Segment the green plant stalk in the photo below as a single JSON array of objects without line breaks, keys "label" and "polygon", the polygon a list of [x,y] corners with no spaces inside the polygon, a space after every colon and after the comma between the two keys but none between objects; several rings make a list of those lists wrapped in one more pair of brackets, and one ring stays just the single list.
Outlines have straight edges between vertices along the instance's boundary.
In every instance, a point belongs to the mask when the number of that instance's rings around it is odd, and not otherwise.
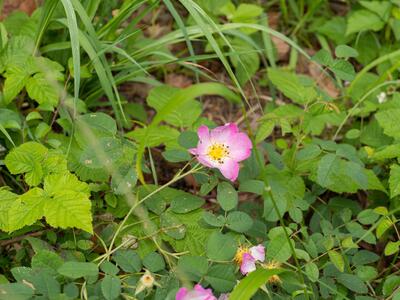
[{"label": "green plant stalk", "polygon": [[114,234],[107,252],[105,257],[108,258],[112,250],[117,237],[123,228],[128,219],[132,214],[137,207],[142,203],[152,196],[179,180],[190,174],[195,173],[202,169],[203,167],[198,164],[188,171],[184,173],[181,172],[185,169],[182,169],[168,182],[155,190],[135,203],[128,212],[124,218],[119,224],[118,228]]}]

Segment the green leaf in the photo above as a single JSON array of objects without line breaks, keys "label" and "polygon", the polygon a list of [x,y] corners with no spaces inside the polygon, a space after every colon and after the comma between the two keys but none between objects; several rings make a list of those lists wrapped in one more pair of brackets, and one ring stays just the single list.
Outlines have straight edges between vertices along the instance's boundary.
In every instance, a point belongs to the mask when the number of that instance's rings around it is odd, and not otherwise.
[{"label": "green leaf", "polygon": [[59,99],[59,87],[56,81],[52,80],[48,78],[42,73],[37,73],[32,77],[27,80],[26,85],[26,89],[30,98],[34,100],[40,104],[39,108],[46,110],[51,110],[58,105]]},{"label": "green leaf", "polygon": [[341,58],[357,57],[358,55],[358,51],[355,49],[349,46],[345,45],[338,45],[335,49],[335,53],[336,57]]},{"label": "green leaf", "polygon": [[366,209],[362,211],[357,215],[357,218],[361,224],[365,225],[372,224],[379,218],[379,215],[371,209]]},{"label": "green leaf", "polygon": [[11,192],[3,188],[0,188],[0,229],[4,231],[11,231],[10,227],[10,223],[9,216],[10,209],[14,202],[18,199],[18,195]]},{"label": "green leaf", "polygon": [[186,278],[189,280],[197,282],[202,277],[207,273],[208,269],[208,262],[206,258],[202,256],[184,256],[179,259],[178,264],[178,270],[179,274],[182,274],[182,278]]},{"label": "green leaf", "polygon": [[179,136],[178,141],[179,145],[187,149],[194,148],[196,147],[199,139],[197,133],[196,133],[192,131],[183,131]]},{"label": "green leaf", "polygon": [[17,174],[26,173],[25,181],[31,186],[36,186],[41,182],[43,175],[42,163],[47,153],[47,148],[40,144],[35,142],[27,142],[15,148],[7,155],[5,159],[5,163],[7,167],[12,174]]},{"label": "green leaf", "polygon": [[392,276],[387,277],[383,285],[383,289],[382,287],[383,293],[386,297],[387,296],[391,295],[396,288],[400,286],[400,276],[394,275],[390,275]]},{"label": "green leaf", "polygon": [[113,300],[119,297],[119,296],[121,292],[121,281],[118,277],[110,275],[105,275],[105,276],[101,282],[101,289],[102,293],[106,300]]},{"label": "green leaf", "polygon": [[51,270],[51,273],[55,275],[57,271],[57,270],[63,263],[64,262],[62,258],[56,253],[52,251],[46,250],[41,250],[35,254],[32,258],[31,265],[33,269],[45,269],[46,271]]},{"label": "green leaf", "polygon": [[392,165],[390,169],[390,175],[389,182],[390,192],[391,198],[394,198],[396,196],[400,195],[400,166],[396,164],[397,165]]},{"label": "green leaf", "polygon": [[398,252],[399,250],[400,245],[400,241],[392,242],[394,241],[389,241],[386,245],[384,250],[384,254],[387,256],[393,255],[394,254]]},{"label": "green leaf", "polygon": [[352,263],[356,266],[364,265],[372,263],[377,261],[381,258],[378,255],[372,252],[365,250],[359,250],[354,256],[352,260]]},{"label": "green leaf", "polygon": [[195,210],[201,207],[204,203],[204,199],[190,194],[182,192],[181,195],[180,195],[176,197],[172,200],[170,208],[173,212],[178,213],[187,213]]},{"label": "green leaf", "polygon": [[160,222],[163,229],[163,232],[169,236],[177,240],[183,239],[185,237],[186,231],[185,225],[172,213],[168,211],[164,212],[166,213],[161,214],[160,218]]},{"label": "green leaf", "polygon": [[328,253],[328,255],[331,261],[339,271],[343,272],[344,270],[344,262],[343,258],[341,254],[334,250],[329,250]]},{"label": "green leaf", "polygon": [[335,60],[333,64],[331,65],[331,69],[340,79],[348,81],[352,81],[355,77],[356,74],[353,65],[347,61],[343,60]]},{"label": "green leaf", "polygon": [[232,265],[217,264],[210,267],[205,277],[205,281],[209,282],[213,289],[218,292],[227,292],[232,290],[236,283],[235,272],[235,267]]},{"label": "green leaf", "polygon": [[225,223],[225,218],[222,216],[216,216],[210,212],[206,211],[205,211],[203,215],[203,220],[209,225],[215,227],[222,227]]},{"label": "green leaf", "polygon": [[255,141],[257,144],[263,141],[272,133],[275,126],[275,120],[263,120],[257,129]]},{"label": "green leaf", "polygon": [[378,239],[389,229],[393,226],[393,224],[389,219],[385,218],[379,222],[379,223],[376,229],[376,235]]},{"label": "green leaf", "polygon": [[227,217],[226,224],[227,227],[234,231],[242,233],[248,231],[253,225],[253,221],[251,217],[247,214],[243,212],[237,211],[233,211],[235,212],[230,212]]},{"label": "green leaf", "polygon": [[74,175],[66,173],[68,174],[57,174],[47,176],[44,181],[44,191],[52,198],[46,202],[44,207],[46,220],[51,226],[65,228],[74,227],[82,229],[90,233],[93,233],[92,225],[91,202],[89,199],[90,194],[89,189],[87,184],[78,180]]},{"label": "green leaf", "polygon": [[21,129],[21,119],[19,115],[19,114],[14,111],[7,109],[0,108],[0,125],[7,129]]},{"label": "green leaf", "polygon": [[231,236],[223,234],[219,232],[213,232],[209,238],[207,244],[207,255],[210,259],[222,261],[224,260],[228,260],[232,259],[235,254],[237,249],[237,245],[235,240]]},{"label": "green leaf", "polygon": [[305,104],[315,99],[317,95],[316,90],[312,87],[307,87],[302,84],[299,77],[295,74],[284,71],[280,69],[268,68],[268,77],[275,86],[287,97],[291,100],[297,103],[301,104]]},{"label": "green leaf", "polygon": [[105,137],[111,137],[116,135],[117,131],[117,126],[115,120],[111,117],[104,113],[98,112],[96,113],[92,113],[79,116],[76,120],[76,130],[74,136],[79,145],[83,148],[87,145],[93,144],[95,140]]},{"label": "green leaf", "polygon": [[[269,260],[273,260],[279,262],[286,262],[292,255],[292,253],[290,245],[283,231],[283,227],[277,227],[276,233],[269,233],[270,241],[267,245],[266,253],[268,261]],[[291,243],[294,244],[292,240],[291,239]]]},{"label": "green leaf", "polygon": [[310,262],[305,265],[305,271],[309,279],[313,282],[314,282],[318,281],[319,277],[319,271],[318,266],[314,263]]},{"label": "green leaf", "polygon": [[383,21],[384,19],[386,22],[390,15],[390,12],[392,7],[392,3],[385,1],[359,1],[360,4],[372,12],[380,16]]},{"label": "green leaf", "polygon": [[323,187],[327,188],[338,193],[347,192],[354,193],[359,189],[366,189],[368,185],[368,179],[363,169],[359,164],[341,159],[341,158],[333,154],[326,154],[320,161],[318,165],[317,176],[317,183]]},{"label": "green leaf", "polygon": [[321,48],[312,58],[312,60],[317,62],[319,64],[326,66],[330,66],[332,65],[334,60],[333,59],[331,54],[328,50],[322,49]]},{"label": "green leaf", "polygon": [[379,112],[375,114],[375,118],[377,119],[379,124],[383,129],[385,134],[391,136],[391,137],[400,138],[400,124],[398,121],[400,117],[400,108],[392,108],[387,110],[379,111]]},{"label": "green leaf", "polygon": [[350,35],[350,34],[368,30],[378,31],[383,28],[385,23],[380,19],[378,15],[370,11],[365,9],[360,9],[362,10],[357,10],[351,13],[348,19],[347,26],[346,35]]},{"label": "green leaf", "polygon": [[237,206],[238,202],[238,195],[236,191],[232,186],[232,185],[227,182],[222,182],[218,184],[217,191],[217,200],[223,210],[228,211],[233,209]]},{"label": "green leaf", "polygon": [[27,225],[31,225],[44,216],[44,207],[47,200],[45,193],[42,189],[38,188],[34,188],[19,197],[18,200],[14,202],[9,211],[9,222],[7,227],[7,231],[14,231],[23,227]]},{"label": "green leaf", "polygon": [[363,283],[361,279],[355,275],[349,274],[339,274],[337,278],[338,282],[344,285],[345,287],[354,292],[363,294],[368,292],[368,290],[367,286]]},{"label": "green leaf", "polygon": [[275,270],[258,269],[255,271],[250,273],[250,274],[240,281],[238,285],[234,289],[230,295],[228,300],[250,300],[252,296],[256,293],[258,289],[268,281],[272,276],[280,274],[282,270],[275,269]]},{"label": "green leaf", "polygon": [[175,163],[178,162],[182,162],[187,161],[191,159],[191,157],[188,152],[188,151],[177,149],[173,149],[169,150],[162,152],[162,155],[167,161]]},{"label": "green leaf", "polygon": [[100,269],[105,273],[109,275],[117,275],[119,272],[120,271],[118,267],[114,264],[109,261],[105,260],[107,261],[102,262],[100,266]]},{"label": "green leaf", "polygon": [[1,284],[0,287],[0,300],[26,300],[31,299],[34,294],[34,290],[26,285],[22,283],[13,283],[9,284]]},{"label": "green leaf", "polygon": [[[181,106],[172,111],[167,115],[164,118],[165,121],[170,124],[179,127],[189,127],[200,115],[202,110],[201,105],[198,101],[191,99],[193,100],[188,100]],[[155,108],[157,112],[161,111],[175,96],[180,90],[179,89],[164,85],[153,88],[148,95],[147,102],[149,106]]]},{"label": "green leaf", "polygon": [[144,257],[143,261],[143,265],[150,271],[156,273],[154,272],[158,272],[164,269],[165,267],[165,262],[163,258],[159,253],[155,252],[152,252],[150,253]]},{"label": "green leaf", "polygon": [[12,68],[8,68],[7,71],[4,76],[6,77],[4,84],[3,93],[3,97],[5,104],[9,104],[21,91],[24,87],[27,82],[29,77],[29,73],[23,68],[18,66],[13,66]]},{"label": "green leaf", "polygon": [[94,277],[98,275],[98,269],[97,265],[93,263],[83,262],[79,262],[67,261],[69,262],[65,262],[62,266],[58,268],[58,273],[63,276],[75,279],[83,277]]},{"label": "green leaf", "polygon": [[135,251],[131,250],[118,250],[113,256],[112,258],[123,271],[130,273],[135,273],[140,271],[142,267],[142,263],[140,258],[138,254]]}]

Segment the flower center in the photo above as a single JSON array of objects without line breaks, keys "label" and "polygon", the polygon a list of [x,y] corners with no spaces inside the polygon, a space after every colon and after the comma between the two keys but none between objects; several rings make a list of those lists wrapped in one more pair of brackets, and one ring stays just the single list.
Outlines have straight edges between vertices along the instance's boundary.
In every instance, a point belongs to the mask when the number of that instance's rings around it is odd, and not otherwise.
[{"label": "flower center", "polygon": [[223,163],[223,159],[229,155],[229,146],[228,146],[224,144],[212,144],[208,149],[208,156],[213,160],[219,163]]},{"label": "flower center", "polygon": [[244,254],[249,252],[249,248],[245,246],[240,246],[237,250],[237,251],[235,255],[234,260],[238,265],[242,265],[241,264],[243,260],[243,256]]}]

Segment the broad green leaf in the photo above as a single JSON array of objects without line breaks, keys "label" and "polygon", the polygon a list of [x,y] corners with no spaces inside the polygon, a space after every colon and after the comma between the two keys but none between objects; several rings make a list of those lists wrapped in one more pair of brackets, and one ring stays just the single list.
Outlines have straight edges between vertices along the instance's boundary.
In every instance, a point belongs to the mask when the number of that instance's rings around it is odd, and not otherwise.
[{"label": "broad green leaf", "polygon": [[184,256],[179,259],[178,264],[178,269],[179,275],[180,273],[183,278],[187,278],[189,280],[196,281],[196,282],[200,280],[200,278],[206,274],[208,270],[208,262],[206,258],[202,256]]},{"label": "broad green leaf", "polygon": [[367,1],[363,0],[365,1],[359,1],[360,4],[372,12],[380,16],[382,20],[388,21],[387,20],[390,15],[390,12],[392,7],[392,3],[385,1]]},{"label": "broad green leaf", "polygon": [[79,116],[76,121],[76,129],[74,137],[78,143],[81,147],[85,147],[87,145],[91,145],[98,139],[105,137],[110,137],[114,136],[117,132],[117,126],[115,120],[111,117],[101,112],[91,113]]},{"label": "broad green leaf", "polygon": [[378,239],[389,229],[393,226],[393,224],[389,219],[385,218],[381,220],[380,221],[376,229],[376,235]]},{"label": "broad green leaf", "polygon": [[39,108],[41,108],[44,110],[51,110],[58,105],[59,99],[60,87],[54,79],[48,78],[42,73],[38,73],[29,78],[26,83],[26,89],[30,98],[34,100],[40,104]]},{"label": "broad green leaf", "polygon": [[258,143],[259,143],[265,140],[273,131],[276,122],[273,120],[265,120],[261,122],[257,129],[255,142]]},{"label": "broad green leaf", "polygon": [[350,290],[354,292],[363,294],[368,292],[368,288],[367,287],[360,278],[355,275],[349,274],[339,274],[337,278],[338,281]]},{"label": "broad green leaf", "polygon": [[168,147],[175,148],[177,147],[177,140],[179,136],[179,131],[173,128],[166,126],[162,125],[153,129],[149,129],[143,128],[136,129],[126,134],[127,137],[135,139],[139,143],[143,142],[146,147],[155,147],[164,144]]},{"label": "broad green leaf", "polygon": [[0,287],[0,299],[3,300],[11,300],[9,299],[18,300],[26,300],[31,299],[34,294],[34,290],[28,286],[22,283],[13,283],[9,284],[1,284]]},{"label": "broad green leaf", "polygon": [[98,269],[97,265],[93,263],[83,262],[78,262],[68,261],[58,268],[58,273],[63,276],[75,279],[83,277],[94,277],[98,275]]},{"label": "broad green leaf", "polygon": [[235,240],[229,235],[218,232],[213,232],[208,239],[206,253],[209,258],[215,260],[223,261],[224,260],[228,260],[232,259],[236,252],[237,248],[237,244]]},{"label": "broad green leaf", "polygon": [[358,55],[358,51],[355,49],[349,46],[345,45],[338,45],[335,49],[335,53],[336,57],[342,58],[357,57]]},{"label": "broad green leaf", "polygon": [[221,207],[224,211],[229,211],[233,209],[237,206],[238,202],[238,196],[237,191],[233,188],[231,184],[227,182],[222,182],[218,184],[217,193],[217,200]]},{"label": "broad green leaf", "polygon": [[[269,233],[269,237],[272,239],[271,240],[267,245],[266,251],[267,259],[279,262],[286,262],[292,255],[292,253],[290,245],[283,231],[282,231],[278,234],[273,236],[273,238],[272,238]],[[292,240],[291,239],[291,243],[294,244]]]},{"label": "broad green leaf", "polygon": [[4,231],[10,231],[10,221],[9,217],[10,209],[12,206],[14,202],[18,201],[18,195],[11,192],[5,189],[1,188],[0,189],[0,229]]},{"label": "broad green leaf", "polygon": [[252,296],[256,293],[258,289],[268,281],[272,276],[280,274],[283,270],[275,269],[271,269],[269,270],[261,268],[251,273],[238,283],[230,295],[228,300],[250,300]]},{"label": "broad green leaf", "polygon": [[364,9],[360,9],[355,11],[351,13],[348,19],[347,26],[346,35],[348,35],[362,31],[370,30],[377,31],[383,28],[384,23],[379,16],[372,12],[368,10]]},{"label": "broad green leaf", "polygon": [[107,275],[102,279],[101,284],[101,289],[102,293],[106,300],[113,300],[117,298],[118,298],[121,292],[121,281],[117,276]]},{"label": "broad green leaf", "polygon": [[342,255],[338,252],[334,250],[329,250],[328,253],[329,257],[331,261],[339,271],[343,272],[344,270],[344,260]]},{"label": "broad green leaf", "polygon": [[394,275],[390,275],[392,276],[387,277],[383,285],[383,289],[382,287],[383,293],[386,297],[387,296],[391,295],[396,288],[400,286],[400,276]]},{"label": "broad green leaf", "polygon": [[390,176],[389,180],[390,194],[391,198],[400,195],[400,166],[396,164],[397,165],[392,165],[390,169]]},{"label": "broad green leaf", "polygon": [[21,91],[24,87],[28,80],[29,76],[29,75],[24,68],[17,66],[13,66],[12,68],[8,68],[8,69],[4,76],[6,78],[4,83],[3,94],[5,104],[9,104]]},{"label": "broad green leaf", "polygon": [[400,138],[400,124],[398,121],[400,117],[400,109],[398,108],[392,108],[390,109],[384,110],[379,112],[375,114],[375,118],[377,119],[379,124],[383,129],[385,134],[391,136],[391,137]]},{"label": "broad green leaf", "polygon": [[296,74],[287,72],[280,69],[268,68],[268,77],[275,86],[287,97],[291,100],[297,103],[301,104],[305,104],[315,99],[317,95],[316,90],[312,87],[307,87],[301,83],[300,79]]},{"label": "broad green leaf", "polygon": [[340,79],[348,81],[352,81],[354,78],[356,74],[353,65],[347,61],[338,59],[340,60],[335,60],[331,66],[331,69]]},{"label": "broad green leaf", "polygon": [[34,186],[38,185],[41,181],[43,176],[42,162],[47,154],[47,148],[40,144],[35,142],[27,142],[14,149],[7,155],[5,159],[5,163],[7,167],[12,174],[17,174],[26,173],[25,178],[26,181],[29,185]]},{"label": "broad green leaf", "polygon": [[[165,121],[170,124],[179,127],[187,127],[193,124],[193,123],[200,115],[202,110],[201,105],[198,101],[194,100],[188,100],[184,105],[171,112],[165,116]],[[151,90],[147,99],[147,102],[150,107],[152,107],[158,111],[162,110],[164,106],[168,104],[168,102],[172,100],[177,92],[179,92],[179,89],[165,85],[156,87]]]},{"label": "broad green leaf", "polygon": [[213,214],[210,212],[206,211],[203,215],[203,220],[209,225],[215,227],[222,227],[225,223],[225,218],[222,216],[221,215],[217,216]]},{"label": "broad green leaf", "polygon": [[123,271],[130,273],[134,273],[139,272],[142,268],[142,264],[141,260],[139,256],[135,251],[131,250],[118,250],[113,256],[112,258]]},{"label": "broad green leaf", "polygon": [[238,211],[234,211],[229,213],[226,220],[226,226],[232,230],[242,233],[248,231],[253,225],[253,221],[251,217],[247,214],[243,212]]},{"label": "broad green leaf", "polygon": [[0,125],[1,125],[6,129],[21,129],[21,119],[18,113],[12,110],[0,108]]},{"label": "broad green leaf", "polygon": [[377,261],[381,258],[378,255],[372,252],[365,250],[359,250],[354,256],[352,260],[352,263],[356,266],[364,265],[372,263]]},{"label": "broad green leaf", "polygon": [[180,220],[172,213],[168,211],[164,212],[166,213],[161,214],[160,219],[160,223],[164,233],[173,238],[177,240],[182,239],[185,237],[186,232],[186,228],[184,224],[182,224]]},{"label": "broad green leaf", "polygon": [[205,203],[204,199],[201,198],[191,194],[182,192],[181,195],[178,195],[172,200],[170,208],[174,213],[187,213],[191,211],[193,211],[201,207]]},{"label": "broad green leaf", "polygon": [[318,266],[314,263],[310,262],[305,265],[305,271],[308,277],[312,282],[316,282],[319,278],[319,271]]},{"label": "broad green leaf", "polygon": [[400,241],[392,242],[394,241],[389,241],[386,245],[384,250],[384,254],[387,256],[393,255],[394,254],[398,252],[399,250],[400,245]]},{"label": "broad green leaf", "polygon": [[144,267],[148,269],[149,271],[154,272],[158,272],[164,269],[165,267],[165,263],[164,259],[159,253],[155,252],[152,252],[150,253],[144,257],[143,262]]},{"label": "broad green leaf", "polygon": [[363,168],[358,164],[350,161],[346,161],[335,155],[331,154],[326,154],[320,161],[318,165],[317,176],[317,183],[323,187],[327,188],[338,193],[348,192],[355,193],[359,189],[366,189],[368,185],[368,179],[365,173]]},{"label": "broad green leaf", "polygon": [[208,271],[204,278],[208,282],[209,282],[213,289],[218,292],[228,292],[232,290],[236,283],[235,271],[235,267],[232,265],[217,264],[211,266]]},{"label": "broad green leaf", "polygon": [[45,204],[47,200],[45,193],[42,189],[38,188],[34,188],[19,197],[13,204],[10,208],[8,214],[9,218],[9,222],[7,227],[7,231],[14,231],[23,227],[27,225],[31,225],[44,216],[44,210]]}]

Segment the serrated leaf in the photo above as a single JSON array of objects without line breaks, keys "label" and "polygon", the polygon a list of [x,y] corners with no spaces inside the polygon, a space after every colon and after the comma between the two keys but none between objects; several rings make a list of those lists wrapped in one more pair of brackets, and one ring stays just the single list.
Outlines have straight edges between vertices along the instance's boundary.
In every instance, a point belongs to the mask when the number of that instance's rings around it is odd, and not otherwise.
[{"label": "serrated leaf", "polygon": [[394,241],[389,241],[386,245],[384,250],[384,254],[387,256],[393,255],[394,254],[398,252],[399,250],[400,245],[400,241],[392,242]]},{"label": "serrated leaf", "polygon": [[358,55],[358,51],[355,49],[349,46],[345,45],[338,45],[335,49],[335,53],[336,57],[342,58],[357,57]]},{"label": "serrated leaf", "polygon": [[232,265],[227,265],[217,264],[210,267],[205,277],[205,280],[210,283],[213,289],[219,292],[227,292],[232,290],[236,283],[236,279],[234,273],[235,267]]},{"label": "serrated leaf", "polygon": [[390,176],[389,180],[390,194],[391,198],[400,195],[400,166],[396,164],[397,165],[392,165],[390,169]]},{"label": "serrated leaf", "polygon": [[209,238],[207,244],[207,255],[210,259],[222,261],[220,260],[228,260],[232,259],[236,252],[237,245],[235,240],[230,236],[226,234],[223,234],[219,232],[214,232]]},{"label": "serrated leaf", "polygon": [[17,174],[26,173],[25,179],[29,185],[34,186],[38,185],[41,181],[43,176],[42,162],[47,154],[47,148],[40,144],[35,142],[27,142],[15,148],[7,155],[5,159],[5,163],[7,167],[12,174]]},{"label": "serrated leaf", "polygon": [[27,82],[29,77],[29,73],[22,67],[16,66],[11,67],[13,68],[8,68],[8,69],[4,76],[6,77],[4,84],[3,93],[3,97],[5,104],[9,104],[21,91],[24,87]]},{"label": "serrated leaf", "polygon": [[383,129],[385,134],[386,134],[392,137],[399,138],[400,138],[400,122],[398,122],[398,121],[400,117],[400,109],[398,108],[392,108],[390,109],[384,110],[379,112],[375,114],[375,118],[377,119],[379,124]]},{"label": "serrated leaf", "polygon": [[38,73],[31,77],[26,81],[26,89],[30,98],[34,100],[40,104],[39,107],[45,110],[51,110],[58,105],[59,99],[59,87],[56,81],[51,80],[41,73]]},{"label": "serrated leaf", "polygon": [[347,61],[343,60],[335,60],[333,64],[331,65],[331,69],[340,79],[348,81],[352,81],[354,78],[356,74],[353,65]]},{"label": "serrated leaf", "polygon": [[206,258],[202,256],[184,256],[179,259],[178,264],[178,272],[183,274],[182,275],[190,280],[194,281],[198,281],[203,276],[207,273],[208,269],[208,262]]}]

